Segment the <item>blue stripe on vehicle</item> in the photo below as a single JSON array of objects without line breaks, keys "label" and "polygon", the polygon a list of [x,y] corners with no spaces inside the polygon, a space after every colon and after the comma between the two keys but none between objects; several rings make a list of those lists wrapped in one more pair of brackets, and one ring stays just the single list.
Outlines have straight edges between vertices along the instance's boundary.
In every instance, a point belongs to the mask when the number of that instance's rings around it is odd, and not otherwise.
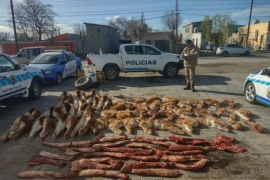
[{"label": "blue stripe on vehicle", "polygon": [[270,100],[258,95],[256,96],[256,100],[261,102],[262,103],[268,105],[270,105]]},{"label": "blue stripe on vehicle", "polygon": [[146,68],[125,68],[125,71],[147,71],[150,69]]},{"label": "blue stripe on vehicle", "polygon": [[254,82],[252,83],[257,83],[268,86],[270,85],[270,82],[264,81],[257,79],[251,78],[247,78],[248,80]]},{"label": "blue stripe on vehicle", "polygon": [[7,96],[8,96],[15,93],[26,89],[27,88],[23,88],[19,89],[10,93],[8,93],[4,95],[0,96],[0,98]]},{"label": "blue stripe on vehicle", "polygon": [[[20,82],[26,80],[31,79],[36,75],[40,76],[41,75],[37,72],[33,72],[24,74],[17,75],[15,76],[16,82]],[[15,83],[11,81],[10,77],[7,77],[7,78],[0,80],[0,84],[1,86],[5,86],[10,84],[14,84]]]}]

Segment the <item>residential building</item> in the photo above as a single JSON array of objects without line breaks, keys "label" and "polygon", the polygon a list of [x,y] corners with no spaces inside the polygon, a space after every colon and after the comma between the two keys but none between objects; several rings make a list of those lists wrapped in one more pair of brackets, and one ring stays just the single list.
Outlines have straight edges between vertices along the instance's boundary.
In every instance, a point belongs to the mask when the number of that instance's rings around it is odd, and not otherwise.
[{"label": "residential building", "polygon": [[86,26],[86,36],[85,53],[101,53],[99,52],[106,53],[118,53],[119,49],[120,41],[120,37],[119,33],[116,28],[110,26],[88,23],[84,23]]},{"label": "residential building", "polygon": [[171,39],[170,40],[171,33],[169,32],[153,32],[151,33],[147,33],[143,34],[141,42],[143,44],[148,44],[153,46],[164,52],[174,52],[173,47],[173,43]]},{"label": "residential building", "polygon": [[270,21],[264,22],[254,21],[250,26],[248,38],[248,43],[246,40],[246,36],[248,28],[248,26],[245,26],[238,28],[238,42],[242,44],[243,46],[247,46],[246,45],[254,50],[270,51]]},{"label": "residential building", "polygon": [[183,40],[182,44],[183,42],[184,44],[187,39],[191,39],[196,46],[201,49],[204,49],[206,47],[207,43],[207,41],[205,39],[200,27],[202,22],[203,21],[198,21],[200,22],[193,22],[184,26],[183,27],[183,32],[182,30],[183,36]]}]

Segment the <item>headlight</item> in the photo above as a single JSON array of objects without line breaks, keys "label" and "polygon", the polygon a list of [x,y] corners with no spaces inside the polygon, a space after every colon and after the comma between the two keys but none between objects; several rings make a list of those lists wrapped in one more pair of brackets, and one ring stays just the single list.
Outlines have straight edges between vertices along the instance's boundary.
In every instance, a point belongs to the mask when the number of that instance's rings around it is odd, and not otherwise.
[{"label": "headlight", "polygon": [[50,70],[47,70],[46,69],[45,74],[50,74],[54,71]]}]

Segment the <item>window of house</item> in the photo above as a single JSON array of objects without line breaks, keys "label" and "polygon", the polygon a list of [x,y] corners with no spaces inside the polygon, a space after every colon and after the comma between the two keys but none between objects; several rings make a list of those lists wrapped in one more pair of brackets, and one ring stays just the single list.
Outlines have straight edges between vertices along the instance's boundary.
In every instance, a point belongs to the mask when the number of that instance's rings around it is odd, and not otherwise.
[{"label": "window of house", "polygon": [[100,33],[102,31],[99,29],[97,29],[97,33]]},{"label": "window of house", "polygon": [[146,40],[146,44],[147,44],[151,45],[151,40]]}]

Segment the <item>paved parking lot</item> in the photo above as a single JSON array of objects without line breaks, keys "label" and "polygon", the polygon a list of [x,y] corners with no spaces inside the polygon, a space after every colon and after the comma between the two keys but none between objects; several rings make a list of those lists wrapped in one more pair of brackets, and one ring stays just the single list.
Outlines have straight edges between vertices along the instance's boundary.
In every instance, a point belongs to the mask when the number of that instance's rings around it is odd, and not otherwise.
[{"label": "paved parking lot", "polygon": [[[166,78],[156,73],[121,73],[119,80],[114,82],[108,82],[100,84],[96,89],[107,93],[110,97],[114,96],[119,98],[140,96],[148,98],[154,95],[161,96],[172,96],[181,99],[196,99],[215,98],[219,100],[228,99],[234,99],[240,103],[242,107],[249,110],[256,115],[254,120],[264,126],[267,130],[265,134],[260,134],[247,129],[242,132],[236,131],[229,133],[210,128],[201,129],[197,134],[192,135],[192,137],[198,137],[210,140],[214,137],[219,134],[235,138],[240,144],[247,148],[247,152],[235,154],[224,152],[213,152],[209,155],[212,161],[207,167],[202,170],[197,172],[181,171],[181,179],[239,179],[243,180],[252,179],[270,179],[270,142],[269,138],[270,120],[270,113],[269,108],[262,105],[251,105],[244,100],[243,89],[243,83],[247,73],[236,72],[226,73],[206,73],[197,75],[196,92],[184,91],[183,88],[185,84],[183,69],[177,78],[171,79]],[[27,160],[36,155],[42,150],[52,151],[52,149],[47,147],[42,146],[42,142],[37,136],[32,139],[28,139],[28,133],[16,139],[1,143],[0,160],[0,179],[15,179],[18,171],[34,169],[27,166]],[[67,91],[71,92],[75,90],[74,85],[75,78],[69,78],[60,85],[44,85],[43,92],[41,99],[31,101],[18,97],[14,97],[1,102],[0,113],[0,134],[3,134],[15,119],[16,117],[20,116],[33,107],[37,107],[41,111],[45,111],[48,107],[56,104],[62,91]],[[203,65],[215,61],[219,64],[229,60],[234,61],[232,58],[224,59],[210,59],[204,57],[199,59],[199,64]],[[62,172],[67,171],[67,168],[61,169],[47,165],[33,168],[35,169],[50,170]],[[78,137],[72,140],[90,139],[94,136],[90,133],[82,137]],[[165,137],[172,135],[170,132],[158,132],[158,136]],[[132,179],[145,179],[146,177],[135,176],[131,175]],[[264,64],[269,58],[262,58],[257,60]],[[64,138],[60,137],[55,140],[55,142],[64,142]],[[106,136],[113,136],[114,134],[108,131],[104,131]],[[138,130],[137,135],[149,136]],[[49,137],[48,137],[48,141],[54,141]],[[147,177],[148,179],[158,179],[154,178]],[[197,68],[200,73],[200,66]],[[162,180],[167,178],[158,178]]]}]

